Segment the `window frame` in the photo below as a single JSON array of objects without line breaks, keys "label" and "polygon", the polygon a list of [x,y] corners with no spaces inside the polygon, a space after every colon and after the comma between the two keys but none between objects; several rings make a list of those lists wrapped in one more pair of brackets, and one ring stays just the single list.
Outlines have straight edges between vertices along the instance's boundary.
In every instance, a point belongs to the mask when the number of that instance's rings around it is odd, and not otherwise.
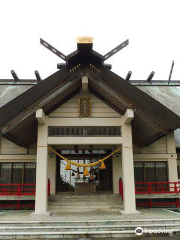
[{"label": "window frame", "polygon": [[20,185],[21,184],[25,184],[24,179],[25,181],[25,165],[31,163],[29,164],[34,164],[35,166],[35,181],[36,179],[36,162],[0,162],[0,180],[1,178],[1,174],[2,164],[6,164],[9,163],[11,164],[11,168],[10,173],[11,171],[10,183],[8,184],[15,184],[17,183],[12,183],[13,177],[13,164],[23,164],[22,171],[22,177]]},{"label": "window frame", "polygon": [[[155,181],[153,182],[158,182],[157,179],[157,168],[156,163],[165,163],[166,165],[166,170],[167,182],[169,181],[168,168],[168,166],[167,161],[134,161],[134,169],[135,171],[135,163],[141,163],[143,166],[143,182],[147,182],[146,179],[145,168],[145,164],[148,163],[154,163],[155,167],[154,166],[155,172]],[[135,172],[134,171],[134,176],[135,176]],[[136,178],[135,181],[136,183]]]}]

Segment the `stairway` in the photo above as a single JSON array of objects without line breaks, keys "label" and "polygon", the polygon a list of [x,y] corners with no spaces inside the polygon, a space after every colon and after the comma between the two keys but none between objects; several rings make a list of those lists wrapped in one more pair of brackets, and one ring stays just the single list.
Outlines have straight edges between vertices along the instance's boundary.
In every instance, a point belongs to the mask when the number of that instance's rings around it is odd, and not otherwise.
[{"label": "stairway", "polygon": [[[133,237],[137,236],[135,233],[135,228],[141,226],[144,230],[144,228],[153,230],[162,229],[173,229],[173,232],[178,236],[180,232],[180,219],[162,219],[156,220],[142,219],[140,220],[103,220],[95,221],[97,220],[81,221],[42,221],[4,222],[0,222],[0,239],[49,239],[64,239],[68,240],[73,239],[87,238],[94,239],[107,239],[105,240],[114,239],[118,239],[124,237]],[[149,234],[143,234],[143,236],[147,236]],[[163,236],[167,236],[169,234],[163,234]]]},{"label": "stairway", "polygon": [[50,196],[48,204],[49,208],[48,210],[53,213],[69,213],[74,214],[72,213],[79,214],[84,214],[91,213],[89,214],[98,213],[110,213],[114,212],[119,213],[122,208],[122,204],[121,197],[117,194],[112,194],[92,195],[87,195],[77,196],[73,194],[71,195],[52,195]]},{"label": "stairway", "polygon": [[[174,234],[179,235],[180,233],[180,219],[177,218],[173,219],[142,219],[140,216],[136,218],[132,218],[120,219],[120,209],[122,209],[122,202],[119,195],[109,194],[102,195],[83,196],[69,195],[50,195],[48,204],[49,210],[54,214],[46,220],[39,220],[17,221],[0,221],[0,239],[34,239],[32,240],[41,239],[65,239],[65,240],[86,238],[95,239],[103,239],[107,240],[118,239],[125,237],[128,239],[136,236],[135,231],[136,227],[141,227],[144,229],[158,230],[156,229],[173,229]],[[168,234],[163,234],[163,236],[168,235]],[[147,234],[143,234],[145,237]],[[60,221],[60,216],[62,220]]]}]

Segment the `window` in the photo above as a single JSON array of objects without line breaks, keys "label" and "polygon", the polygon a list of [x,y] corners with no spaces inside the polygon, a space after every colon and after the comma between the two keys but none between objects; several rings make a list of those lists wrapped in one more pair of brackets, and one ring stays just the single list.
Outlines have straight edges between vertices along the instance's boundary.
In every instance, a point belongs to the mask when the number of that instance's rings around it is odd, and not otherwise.
[{"label": "window", "polygon": [[31,183],[35,183],[36,171],[35,164],[33,163],[25,163],[24,174],[24,183],[30,184]]},{"label": "window", "polygon": [[35,183],[35,171],[36,167],[35,163],[0,163],[0,183],[2,184],[19,183],[19,184],[24,183]]},{"label": "window", "polygon": [[167,172],[167,166],[166,162],[157,162],[156,165],[156,178],[158,182],[164,182],[168,181]]},{"label": "window", "polygon": [[12,183],[22,183],[23,181],[23,163],[13,163],[12,166],[13,166],[12,171]]},{"label": "window", "polygon": [[152,182],[156,181],[155,162],[145,162],[144,164],[145,172],[144,176],[145,182]]},{"label": "window", "polygon": [[136,182],[143,182],[144,180],[144,174],[143,163],[135,163],[134,166],[134,170],[135,178]]},{"label": "window", "polygon": [[166,182],[168,181],[167,166],[167,162],[156,162],[150,161],[152,162],[135,162],[134,164],[134,168],[135,182]]},{"label": "window", "polygon": [[95,136],[121,136],[121,127],[108,126],[102,127],[98,126],[90,127],[78,127],[74,126],[76,127],[49,127],[48,130],[48,134],[51,138],[51,136],[56,137],[56,136],[60,137],[67,136],[90,136],[88,137]]},{"label": "window", "polygon": [[1,163],[0,168],[0,183],[2,184],[6,184],[11,183],[11,174],[12,170],[11,172],[12,164],[10,163]]}]

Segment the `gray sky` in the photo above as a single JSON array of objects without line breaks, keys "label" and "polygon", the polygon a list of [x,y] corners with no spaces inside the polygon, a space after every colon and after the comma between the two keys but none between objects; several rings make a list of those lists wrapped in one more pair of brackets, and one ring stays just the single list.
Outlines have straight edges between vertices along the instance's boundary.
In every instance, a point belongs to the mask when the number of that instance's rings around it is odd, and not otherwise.
[{"label": "gray sky", "polygon": [[131,79],[141,80],[146,78],[153,69],[156,73],[154,79],[159,80],[167,80],[171,65],[173,59],[175,63],[172,80],[180,80],[180,0],[174,0],[95,0],[88,1],[82,0],[2,0],[0,2],[0,78],[11,78],[10,70],[14,69],[20,78],[34,78],[34,70],[38,69],[43,79],[57,70],[55,65],[62,60],[39,44],[39,38],[42,38],[67,55],[76,49],[76,37],[85,35],[94,37],[94,49],[103,55],[118,45],[129,37],[130,45],[107,61],[113,65],[112,70],[124,78],[130,69],[133,73]]}]

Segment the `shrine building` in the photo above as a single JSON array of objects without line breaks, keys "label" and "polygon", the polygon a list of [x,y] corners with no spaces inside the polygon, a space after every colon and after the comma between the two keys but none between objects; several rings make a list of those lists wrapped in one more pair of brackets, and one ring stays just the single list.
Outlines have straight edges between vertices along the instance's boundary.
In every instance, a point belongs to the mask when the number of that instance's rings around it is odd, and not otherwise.
[{"label": "shrine building", "polygon": [[41,44],[62,59],[64,63],[58,64],[58,71],[45,79],[41,79],[40,74],[35,70],[36,79],[20,79],[12,69],[13,79],[0,79],[0,86],[0,209],[22,209],[26,207],[34,210],[34,214],[41,214],[46,215],[50,214],[48,206],[48,198],[53,195],[60,194],[82,195],[95,194],[100,195],[106,193],[120,195],[123,205],[122,214],[139,214],[138,206],[144,207],[162,206],[166,203],[178,207],[180,187],[178,180],[179,171],[180,125],[180,91],[177,87],[180,83],[176,81],[152,81],[153,71],[146,81],[130,80],[131,72],[124,78],[111,71],[111,65],[106,63],[108,59],[128,45],[128,40],[124,42],[104,56],[93,50],[93,39],[89,37],[82,37],[77,39],[77,50],[66,56],[46,42],[41,39]]}]

